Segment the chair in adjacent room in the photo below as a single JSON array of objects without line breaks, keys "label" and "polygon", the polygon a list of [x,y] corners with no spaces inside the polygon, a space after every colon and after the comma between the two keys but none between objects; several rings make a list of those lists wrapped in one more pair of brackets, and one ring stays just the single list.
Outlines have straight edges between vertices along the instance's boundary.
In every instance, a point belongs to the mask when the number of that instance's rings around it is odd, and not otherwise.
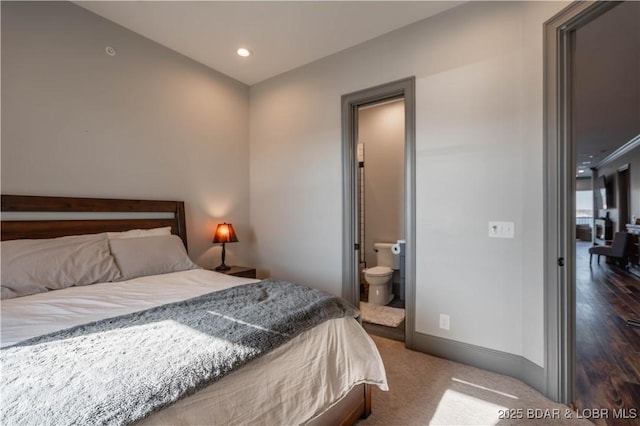
[{"label": "chair in adjacent room", "polygon": [[609,246],[594,246],[589,248],[590,260],[590,267],[592,263],[592,257],[594,254],[598,255],[598,263],[599,265],[601,255],[617,259],[621,261],[627,258],[628,247],[630,240],[630,234],[623,232],[616,232],[612,244]]}]

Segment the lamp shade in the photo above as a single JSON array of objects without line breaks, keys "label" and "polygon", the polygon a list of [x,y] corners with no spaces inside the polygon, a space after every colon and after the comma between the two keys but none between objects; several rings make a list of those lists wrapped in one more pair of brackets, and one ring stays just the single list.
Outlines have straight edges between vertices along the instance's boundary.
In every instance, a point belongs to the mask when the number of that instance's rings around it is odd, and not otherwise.
[{"label": "lamp shade", "polygon": [[238,242],[238,240],[233,227],[232,224],[223,223],[218,225],[215,232],[214,238],[212,242],[215,243],[219,243]]}]

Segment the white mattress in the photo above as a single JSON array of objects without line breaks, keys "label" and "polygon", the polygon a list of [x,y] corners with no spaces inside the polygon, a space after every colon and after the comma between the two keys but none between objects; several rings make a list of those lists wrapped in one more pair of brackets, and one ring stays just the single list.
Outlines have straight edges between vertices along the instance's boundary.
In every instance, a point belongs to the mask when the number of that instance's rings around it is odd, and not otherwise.
[{"label": "white mattress", "polygon": [[[298,336],[284,345],[232,373],[210,386],[145,419],[144,424],[300,424],[322,413],[359,383],[375,384],[384,391],[388,389],[382,361],[373,341],[353,318],[342,318],[328,321]],[[186,299],[233,286],[258,281],[250,279],[234,277],[206,270],[198,269],[188,271],[140,278],[128,281],[70,288],[2,301],[0,343],[4,347],[29,338],[97,320],[146,309],[162,304]]]}]

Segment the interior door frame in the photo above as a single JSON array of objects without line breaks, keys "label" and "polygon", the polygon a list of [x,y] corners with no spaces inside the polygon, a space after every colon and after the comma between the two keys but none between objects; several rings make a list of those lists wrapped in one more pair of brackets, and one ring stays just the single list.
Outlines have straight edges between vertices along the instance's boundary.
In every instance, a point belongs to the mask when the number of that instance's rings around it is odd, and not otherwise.
[{"label": "interior door frame", "polygon": [[545,277],[544,290],[545,322],[545,373],[546,395],[558,402],[571,403],[575,394],[575,233],[575,165],[576,142],[573,137],[573,122],[572,89],[574,68],[572,60],[575,42],[575,31],[616,6],[619,2],[582,1],[572,3],[544,24],[544,139],[545,160],[544,233],[544,269]]},{"label": "interior door frame", "polygon": [[415,232],[416,228],[415,203],[415,76],[399,80],[347,94],[342,96],[342,151],[343,185],[342,251],[343,255],[342,270],[343,283],[342,288],[342,298],[357,306],[359,302],[358,257],[358,230],[357,176],[358,168],[357,153],[358,107],[395,98],[404,98],[405,105],[405,236],[405,344],[409,349],[414,347],[415,319]]}]

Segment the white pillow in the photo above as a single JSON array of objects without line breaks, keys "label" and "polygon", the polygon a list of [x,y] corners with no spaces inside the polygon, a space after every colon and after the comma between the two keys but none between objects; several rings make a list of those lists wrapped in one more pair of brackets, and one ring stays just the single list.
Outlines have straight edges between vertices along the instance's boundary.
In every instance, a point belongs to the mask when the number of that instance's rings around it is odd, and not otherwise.
[{"label": "white pillow", "polygon": [[167,227],[156,228],[150,229],[134,229],[126,231],[120,232],[107,232],[107,235],[110,240],[115,239],[120,239],[135,238],[155,236],[171,235],[171,227],[169,226]]},{"label": "white pillow", "polygon": [[6,299],[74,286],[78,286],[119,280],[121,275],[110,253],[107,235],[104,233],[88,235],[71,236],[49,239],[29,239],[5,241],[1,242],[1,298]]},{"label": "white pillow", "polygon": [[175,235],[157,236],[120,239],[113,239],[109,241],[111,252],[122,274],[122,279],[126,280],[144,276],[163,274],[167,273],[199,268],[190,260],[181,239]]}]

